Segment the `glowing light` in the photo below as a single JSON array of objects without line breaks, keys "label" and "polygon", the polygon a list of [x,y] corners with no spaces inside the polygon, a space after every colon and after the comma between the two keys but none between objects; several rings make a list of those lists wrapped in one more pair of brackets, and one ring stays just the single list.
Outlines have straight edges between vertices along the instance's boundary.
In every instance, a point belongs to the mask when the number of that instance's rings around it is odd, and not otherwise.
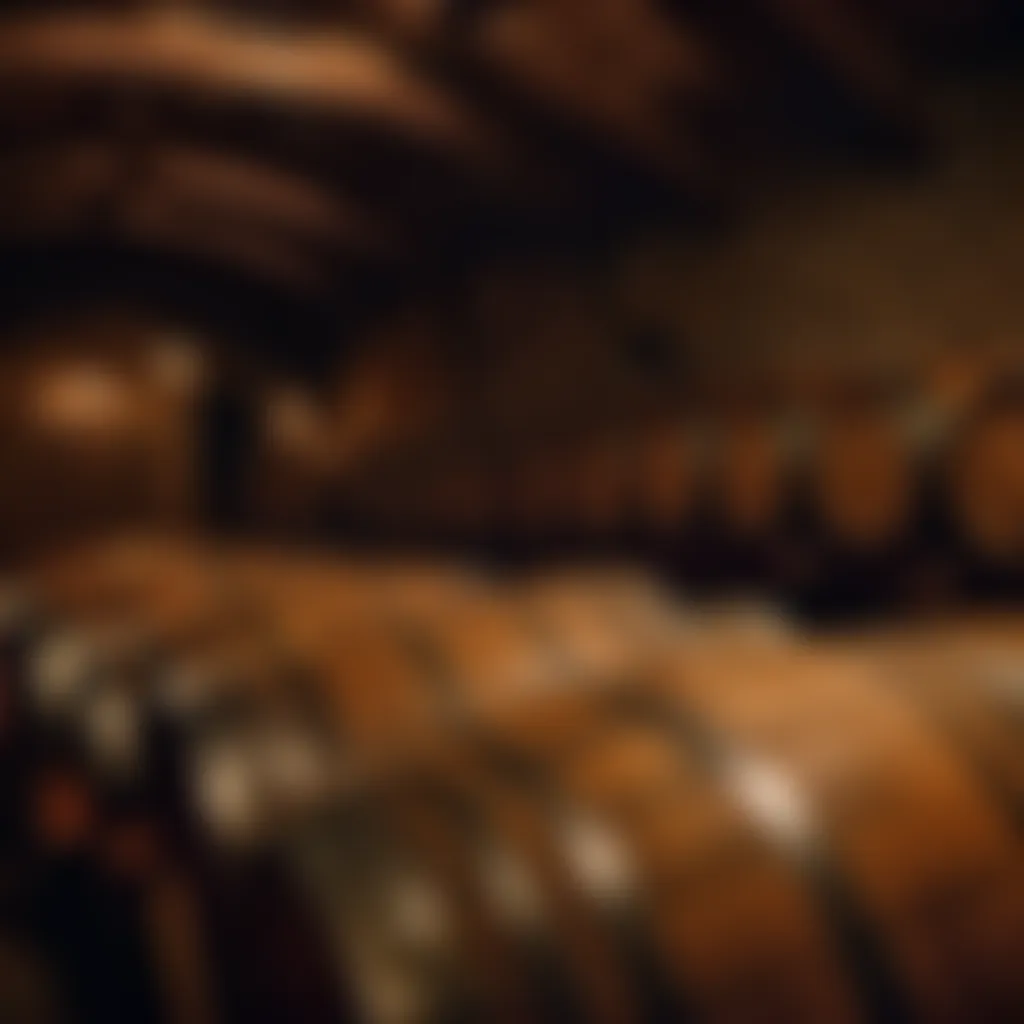
[{"label": "glowing light", "polygon": [[197,340],[185,333],[171,333],[160,337],[152,348],[149,363],[151,371],[160,384],[168,390],[184,395],[193,394],[198,391],[206,376],[206,362]]},{"label": "glowing light", "polygon": [[308,397],[296,390],[284,390],[273,396],[269,402],[266,413],[268,433],[276,445],[289,450],[316,450],[320,441],[320,421],[316,408]]},{"label": "glowing light", "polygon": [[737,761],[731,766],[730,779],[734,792],[749,814],[771,835],[794,847],[807,846],[814,837],[813,817],[804,795],[795,781],[785,772],[763,761],[746,758]]},{"label": "glowing light", "polygon": [[78,365],[56,369],[40,380],[34,398],[32,412],[38,424],[46,429],[67,433],[104,431],[122,425],[130,409],[131,394],[125,381],[103,366]]}]

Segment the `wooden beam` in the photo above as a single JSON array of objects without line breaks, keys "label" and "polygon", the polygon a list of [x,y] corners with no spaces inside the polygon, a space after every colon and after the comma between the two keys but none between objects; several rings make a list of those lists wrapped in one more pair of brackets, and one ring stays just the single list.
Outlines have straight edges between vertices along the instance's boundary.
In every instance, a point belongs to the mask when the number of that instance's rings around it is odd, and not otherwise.
[{"label": "wooden beam", "polygon": [[479,14],[459,20],[448,16],[451,5],[440,0],[360,0],[359,6],[370,23],[404,41],[407,46],[431,59],[441,75],[482,83],[485,88],[473,90],[473,98],[485,110],[493,97],[516,97],[538,123],[550,122],[555,129],[599,143],[606,151],[689,192],[709,192],[712,175],[706,165],[706,152],[678,112],[688,106],[696,113],[717,87],[721,66],[708,43],[691,27],[686,32],[678,19],[667,18],[649,4],[626,0],[609,0],[601,4],[580,0],[525,0],[479,4]]},{"label": "wooden beam", "polygon": [[8,150],[0,159],[0,231],[7,236],[49,232],[79,225],[98,207],[116,177],[116,159],[110,148],[95,141],[78,141],[69,143],[37,145],[24,149]]},{"label": "wooden beam", "polygon": [[185,92],[227,94],[366,120],[409,139],[457,153],[473,166],[485,168],[506,154],[499,136],[456,98],[408,69],[392,52],[368,36],[335,30],[292,31],[267,34],[245,21],[193,11],[158,9],[132,14],[69,13],[0,17],[0,81],[30,78],[113,81],[128,86],[170,86]]},{"label": "wooden beam", "polygon": [[118,223],[119,235],[130,242],[215,263],[221,263],[292,293],[312,294],[321,292],[330,285],[329,269],[322,257],[296,241],[243,224],[212,221],[173,197],[152,196],[138,200],[124,209]]},{"label": "wooden beam", "polygon": [[383,225],[365,210],[342,197],[297,176],[224,154],[182,145],[163,144],[148,158],[148,177],[136,185],[139,189],[186,198],[200,207],[230,211],[295,235],[306,237],[321,244],[368,256],[384,257],[397,253],[399,245],[394,228]]},{"label": "wooden beam", "polygon": [[848,0],[757,0],[779,19],[785,28],[821,57],[823,61],[856,96],[881,113],[894,113],[903,109],[914,92],[891,41],[865,8]]}]

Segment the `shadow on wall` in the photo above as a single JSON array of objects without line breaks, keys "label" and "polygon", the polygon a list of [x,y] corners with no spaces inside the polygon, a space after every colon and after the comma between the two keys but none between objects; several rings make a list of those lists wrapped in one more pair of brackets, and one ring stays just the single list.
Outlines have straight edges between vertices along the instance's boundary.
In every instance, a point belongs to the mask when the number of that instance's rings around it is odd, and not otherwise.
[{"label": "shadow on wall", "polygon": [[1024,334],[1024,291],[1020,266],[1020,238],[1024,236],[1024,141],[1018,129],[1024,112],[1024,83],[991,82],[950,89],[936,101],[934,114],[941,142],[934,166],[905,176],[870,177],[836,174],[827,180],[795,181],[754,205],[729,234],[716,242],[696,244],[670,237],[655,238],[629,254],[623,273],[627,304],[646,320],[662,324],[672,333],[692,340],[708,358],[750,356],[763,353],[800,355],[814,348],[885,360],[893,353],[908,359],[947,343],[1002,347]]}]

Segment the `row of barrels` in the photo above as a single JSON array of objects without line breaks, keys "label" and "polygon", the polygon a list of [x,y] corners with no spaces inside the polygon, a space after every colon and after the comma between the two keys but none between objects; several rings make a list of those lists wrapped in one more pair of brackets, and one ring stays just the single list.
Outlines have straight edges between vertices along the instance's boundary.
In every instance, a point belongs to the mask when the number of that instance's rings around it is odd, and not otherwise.
[{"label": "row of barrels", "polygon": [[[288,930],[266,931],[275,911],[266,880],[251,894],[237,852],[289,830],[289,818],[336,787],[350,769],[360,776],[390,751],[457,715],[425,668],[430,653],[412,657],[416,640],[402,631],[426,633],[430,622],[476,608],[477,633],[447,630],[462,641],[461,660],[480,683],[473,693],[481,708],[504,693],[530,692],[529,631],[472,575],[404,564],[324,568],[271,554],[239,556],[187,548],[125,545],[68,559],[41,573],[32,600],[12,594],[5,608],[3,693],[5,858],[13,878],[27,878],[7,907],[62,975],[70,1019],[163,1019],[169,1005],[178,1020],[294,1020],[279,987],[290,956],[305,945],[292,935],[265,972],[254,971],[262,946]],[[593,662],[615,658],[614,646],[596,636],[587,655]],[[504,683],[489,694],[481,677],[492,659]],[[253,899],[261,927],[238,929]],[[295,969],[300,972],[321,961],[313,949]],[[274,996],[253,994],[260,978],[272,986]]]},{"label": "row of barrels", "polygon": [[220,532],[247,531],[276,537],[363,540],[378,546],[445,550],[519,564],[597,553],[635,556],[697,590],[759,589],[806,611],[873,609],[969,596],[1024,597],[1024,461],[1024,390],[1011,362],[985,358],[916,387],[835,373],[835,383],[771,394],[768,385],[698,396],[678,407],[636,414],[624,426],[571,424],[547,433],[525,422],[502,441],[464,428],[448,443],[426,441],[416,457],[381,461],[363,477],[341,457],[337,423],[307,395],[244,382],[205,395],[199,356],[174,344],[93,362],[57,353],[10,361],[2,420],[9,440],[0,462],[5,550],[10,558],[108,530],[178,526],[200,517]]},{"label": "row of barrels", "polygon": [[1021,849],[1024,761],[1020,754],[1020,646],[1012,631],[946,630],[946,645],[837,637],[809,644],[763,613],[699,614],[676,607],[642,577],[582,570],[504,581],[424,564],[324,563],[267,553],[129,547],[69,559],[33,580],[34,605],[11,600],[4,619],[5,810],[12,824],[5,860],[32,876],[24,930],[65,993],[69,1019],[277,1021],[943,1021],[1016,1020],[1024,1011],[1024,860]]},{"label": "row of barrels", "polygon": [[1024,533],[1020,527],[1024,478],[1024,390],[1017,379],[1004,377],[963,405],[917,402],[882,391],[848,395],[810,413],[787,415],[777,409],[711,410],[706,417],[671,414],[639,428],[540,441],[531,455],[510,460],[488,455],[399,466],[354,497],[366,534],[524,558],[611,551],[643,557],[688,583],[729,588],[754,587],[812,604],[833,598],[871,606],[898,597],[910,602],[929,590],[985,596],[1024,595]]}]

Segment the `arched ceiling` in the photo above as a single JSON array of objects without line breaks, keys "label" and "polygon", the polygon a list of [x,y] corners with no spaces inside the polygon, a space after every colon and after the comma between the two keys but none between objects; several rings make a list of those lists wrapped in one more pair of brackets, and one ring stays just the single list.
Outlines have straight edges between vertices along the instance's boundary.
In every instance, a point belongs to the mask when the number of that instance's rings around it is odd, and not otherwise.
[{"label": "arched ceiling", "polygon": [[343,294],[354,270],[385,275],[435,268],[450,256],[513,239],[676,209],[731,206],[784,139],[848,140],[870,149],[905,142],[918,129],[909,67],[915,39],[931,31],[963,31],[984,4],[817,0],[264,0],[194,3],[153,0],[0,3],[0,241],[9,246],[111,243],[222,265],[289,292],[314,295]]}]

